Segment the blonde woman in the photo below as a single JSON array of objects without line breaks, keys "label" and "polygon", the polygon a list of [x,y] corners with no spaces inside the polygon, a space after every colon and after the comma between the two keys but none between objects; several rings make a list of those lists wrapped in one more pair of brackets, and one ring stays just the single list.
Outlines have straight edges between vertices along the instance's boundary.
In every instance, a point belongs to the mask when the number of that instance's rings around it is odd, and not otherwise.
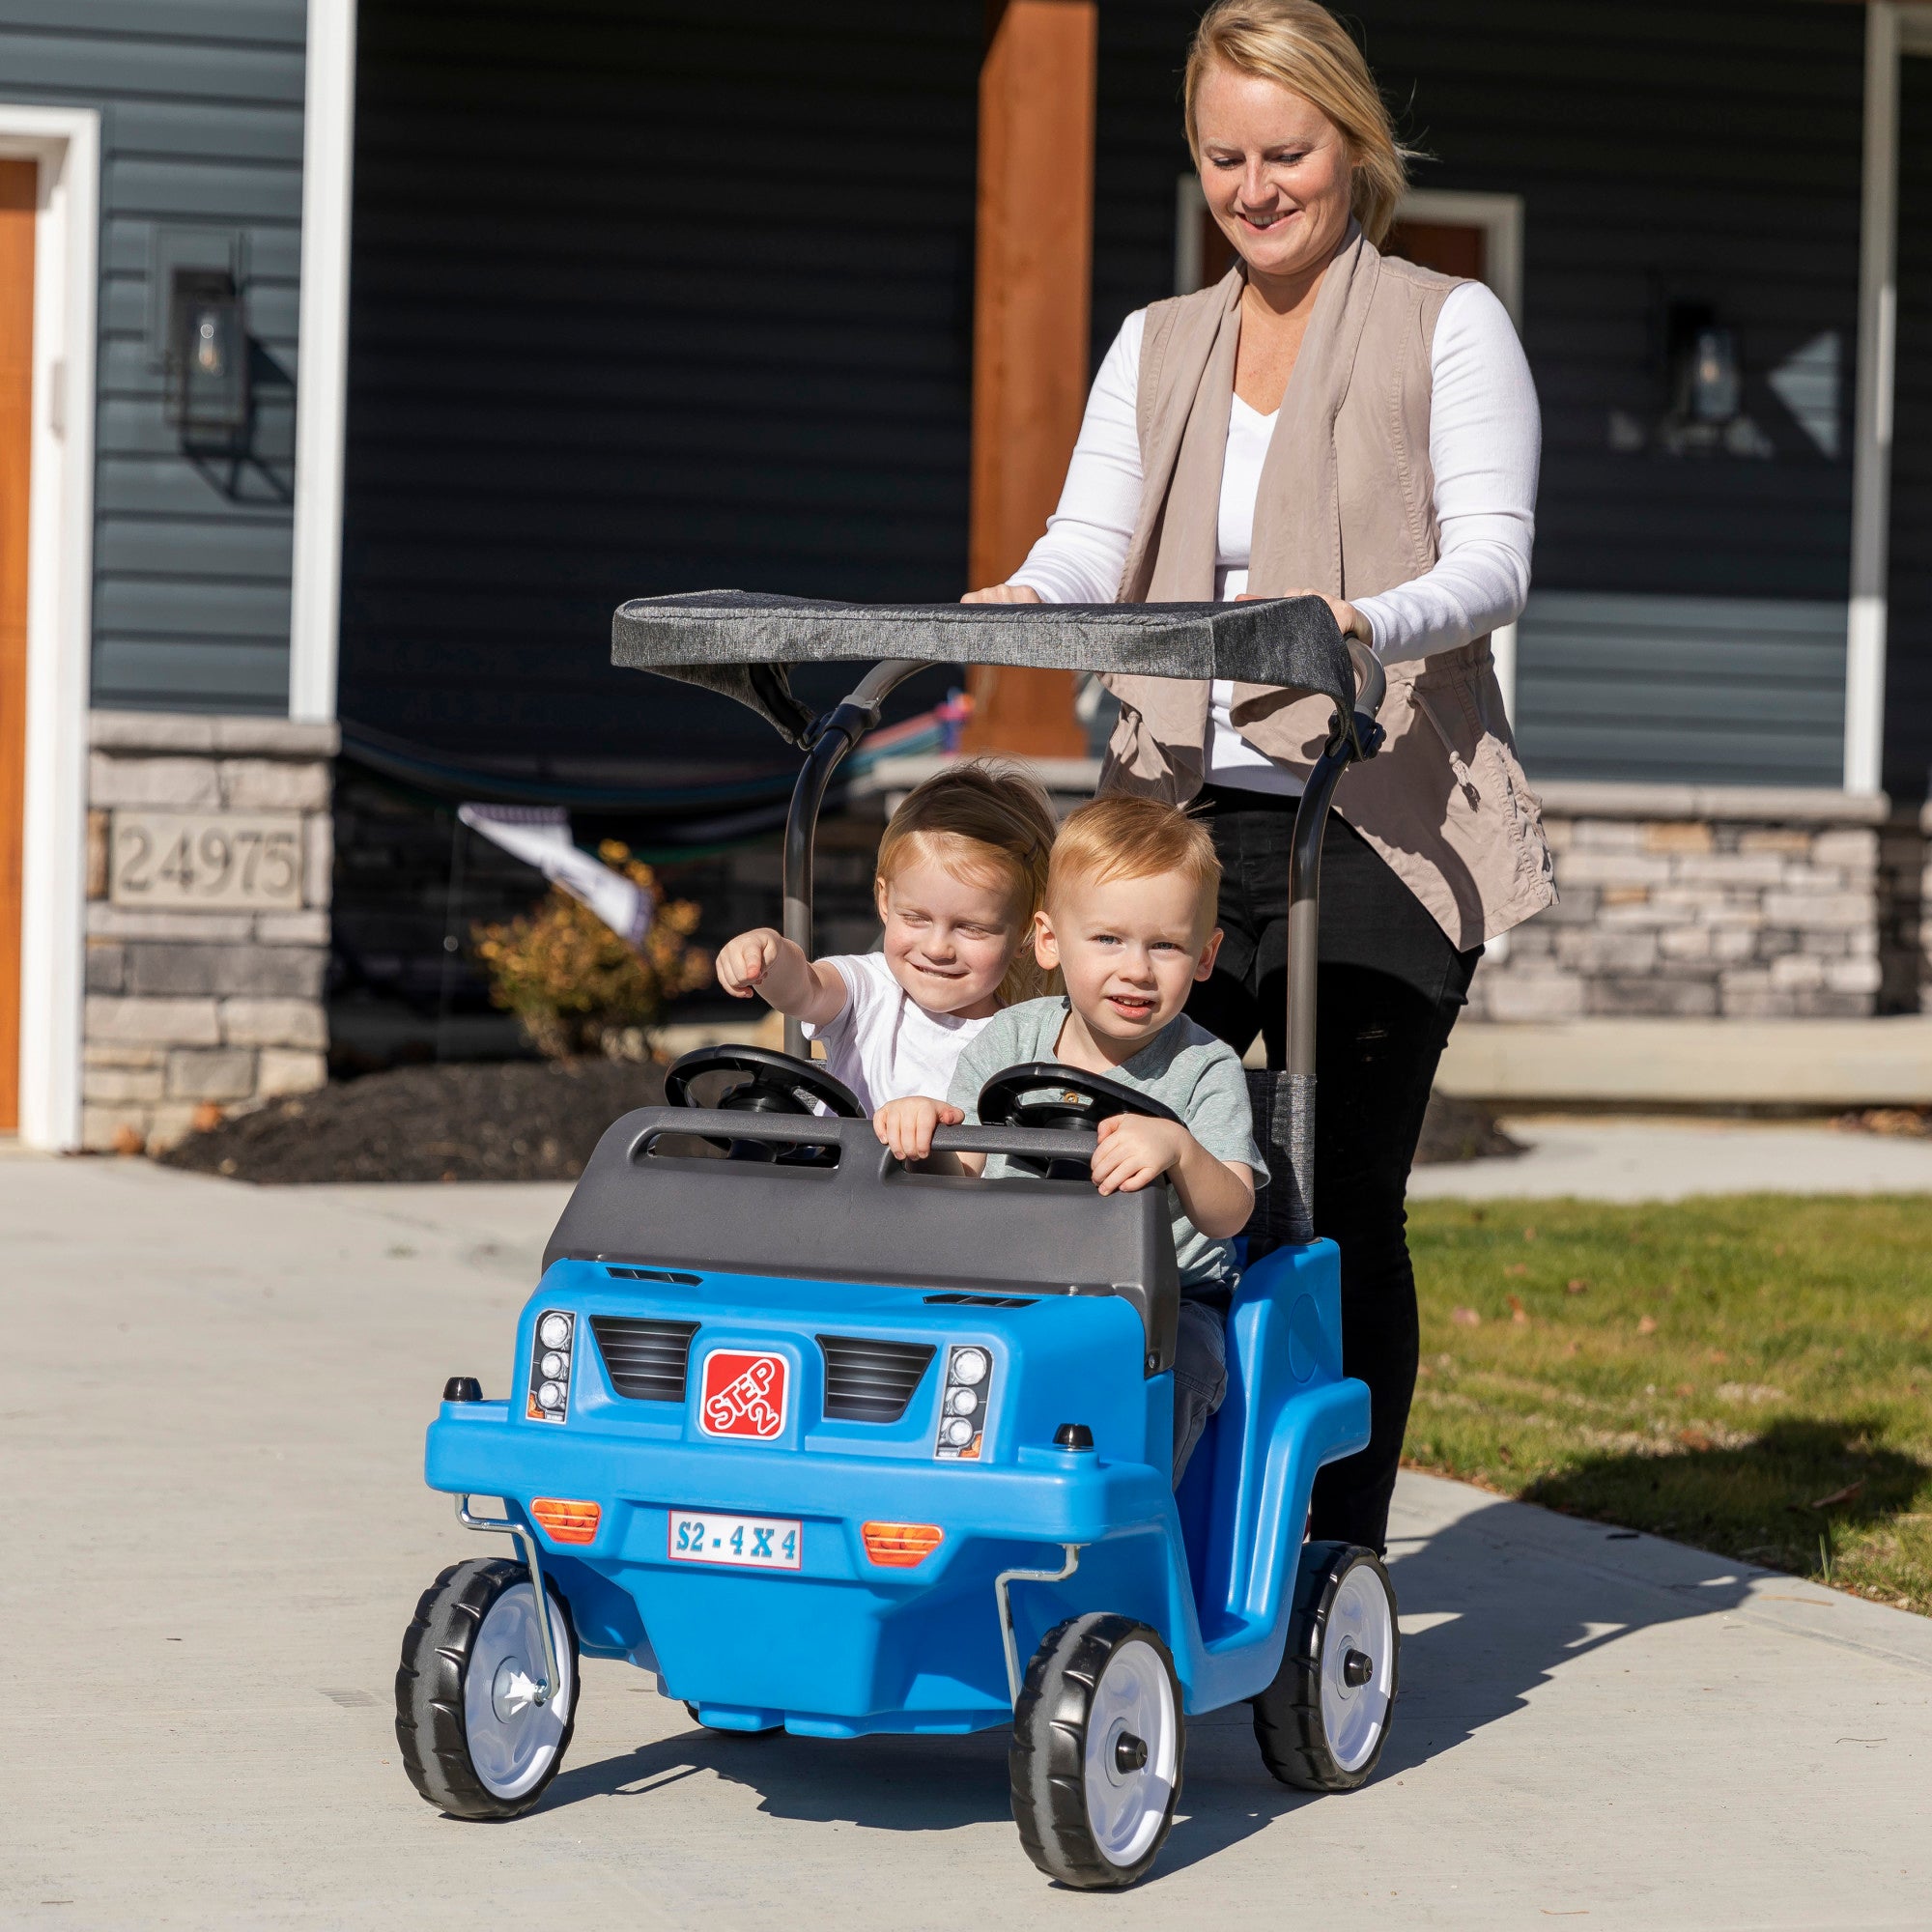
[{"label": "blonde woman", "polygon": [[[1346,1361],[1373,1391],[1372,1445],[1318,1480],[1311,1533],[1380,1548],[1418,1358],[1414,1280],[1405,1237],[1404,1196],[1430,1085],[1484,944],[1553,899],[1538,809],[1517,760],[1489,650],[1489,633],[1520,613],[1528,586],[1540,434],[1535,389],[1508,316],[1490,291],[1379,254],[1405,183],[1405,157],[1361,50],[1315,0],[1221,0],[1202,19],[1186,63],[1184,124],[1209,211],[1239,258],[1220,285],[1131,315],[1099,369],[1058,512],[1014,578],[967,601],[1187,601],[1314,593],[1389,667],[1386,750],[1343,783],[1322,854],[1316,1220],[1342,1247]],[[1294,805],[1331,707],[1276,688],[1114,678],[1122,712],[1100,782],[1182,803],[1208,817],[1224,870],[1221,954],[1188,1011],[1240,1052],[1261,1033],[1272,1066],[1284,1064],[1288,848]]]}]

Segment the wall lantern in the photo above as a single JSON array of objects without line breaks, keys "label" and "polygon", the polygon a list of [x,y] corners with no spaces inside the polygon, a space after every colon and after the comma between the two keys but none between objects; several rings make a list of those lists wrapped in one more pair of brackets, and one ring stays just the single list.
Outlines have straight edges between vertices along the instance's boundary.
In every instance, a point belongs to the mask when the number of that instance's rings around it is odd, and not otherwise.
[{"label": "wall lantern", "polygon": [[233,274],[213,269],[175,268],[171,277],[166,357],[166,404],[168,419],[180,429],[185,442],[231,440],[247,427],[249,410],[248,349],[240,296]]}]

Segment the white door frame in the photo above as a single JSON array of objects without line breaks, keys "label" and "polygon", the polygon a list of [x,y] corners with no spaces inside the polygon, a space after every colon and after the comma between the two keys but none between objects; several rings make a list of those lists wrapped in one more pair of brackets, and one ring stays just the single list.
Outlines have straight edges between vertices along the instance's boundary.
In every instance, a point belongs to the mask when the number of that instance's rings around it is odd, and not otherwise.
[{"label": "white door frame", "polygon": [[85,893],[87,725],[90,688],[97,269],[99,212],[99,117],[96,110],[0,104],[0,156],[38,162],[27,604],[27,678],[20,1037],[20,1136],[36,1148],[68,1149],[79,1145]]},{"label": "white door frame", "polygon": [[1848,792],[1876,795],[1883,785],[1891,469],[1896,349],[1896,224],[1900,59],[1906,54],[1932,55],[1932,5],[1873,0],[1867,10],[1851,566],[1847,632],[1843,783]]},{"label": "white door frame", "polygon": [[289,684],[289,716],[298,722],[328,723],[336,716],[355,71],[356,0],[308,0]]}]

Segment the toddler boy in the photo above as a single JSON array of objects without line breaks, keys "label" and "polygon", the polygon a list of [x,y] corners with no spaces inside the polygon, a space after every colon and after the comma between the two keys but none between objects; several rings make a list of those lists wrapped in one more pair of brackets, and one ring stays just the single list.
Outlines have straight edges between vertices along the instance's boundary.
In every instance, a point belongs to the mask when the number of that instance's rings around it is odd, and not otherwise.
[{"label": "toddler boy", "polygon": [[[1224,1316],[1236,1272],[1232,1238],[1245,1225],[1266,1168],[1255,1141],[1243,1071],[1233,1049],[1184,1015],[1188,992],[1210,974],[1222,936],[1215,924],[1220,870],[1208,831],[1171,805],[1115,794],[1080,808],[1065,822],[1052,850],[1042,910],[1036,915],[1036,952],[1041,968],[1061,971],[1066,994],[1012,1006],[992,1018],[962,1051],[947,1103],[922,1097],[895,1102],[877,1116],[880,1135],[902,1160],[926,1158],[934,1126],[977,1121],[977,1096],[990,1076],[1015,1065],[1053,1060],[1110,1078],[1164,1102],[1186,1124],[1123,1114],[1101,1122],[1092,1175],[1099,1192],[1133,1191],[1163,1180],[1167,1188],[1182,1296],[1175,1373],[1174,1482],[1178,1484],[1206,1423],[1226,1395]],[[964,1165],[997,1175],[1022,1172],[998,1156],[962,1156]]]}]

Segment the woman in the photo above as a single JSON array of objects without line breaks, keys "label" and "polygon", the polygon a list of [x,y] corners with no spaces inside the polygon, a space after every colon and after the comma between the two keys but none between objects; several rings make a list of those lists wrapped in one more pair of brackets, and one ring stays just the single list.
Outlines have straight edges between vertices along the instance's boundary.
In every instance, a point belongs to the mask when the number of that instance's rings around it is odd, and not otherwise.
[{"label": "woman", "polygon": [[[1405,1190],[1434,1073],[1485,943],[1554,898],[1537,804],[1516,760],[1488,639],[1520,612],[1527,591],[1540,431],[1534,385],[1508,317],[1490,291],[1378,254],[1406,178],[1386,109],[1355,43],[1315,0],[1222,0],[1201,21],[1185,70],[1185,127],[1209,210],[1240,259],[1219,286],[1129,316],[1097,376],[1058,512],[1018,573],[966,601],[1178,601],[1321,593],[1344,631],[1373,645],[1389,670],[1385,751],[1344,780],[1322,850],[1316,1221],[1341,1246],[1345,1361],[1373,1392],[1372,1444],[1318,1478],[1310,1534],[1381,1548],[1417,1364],[1415,1284],[1405,1236]],[[1224,868],[1222,953],[1188,1010],[1240,1051],[1262,1032],[1271,1067],[1284,1064],[1287,871],[1293,808],[1332,706],[1278,688],[1110,678],[1122,708],[1100,784],[1190,802],[1209,819]]]}]

